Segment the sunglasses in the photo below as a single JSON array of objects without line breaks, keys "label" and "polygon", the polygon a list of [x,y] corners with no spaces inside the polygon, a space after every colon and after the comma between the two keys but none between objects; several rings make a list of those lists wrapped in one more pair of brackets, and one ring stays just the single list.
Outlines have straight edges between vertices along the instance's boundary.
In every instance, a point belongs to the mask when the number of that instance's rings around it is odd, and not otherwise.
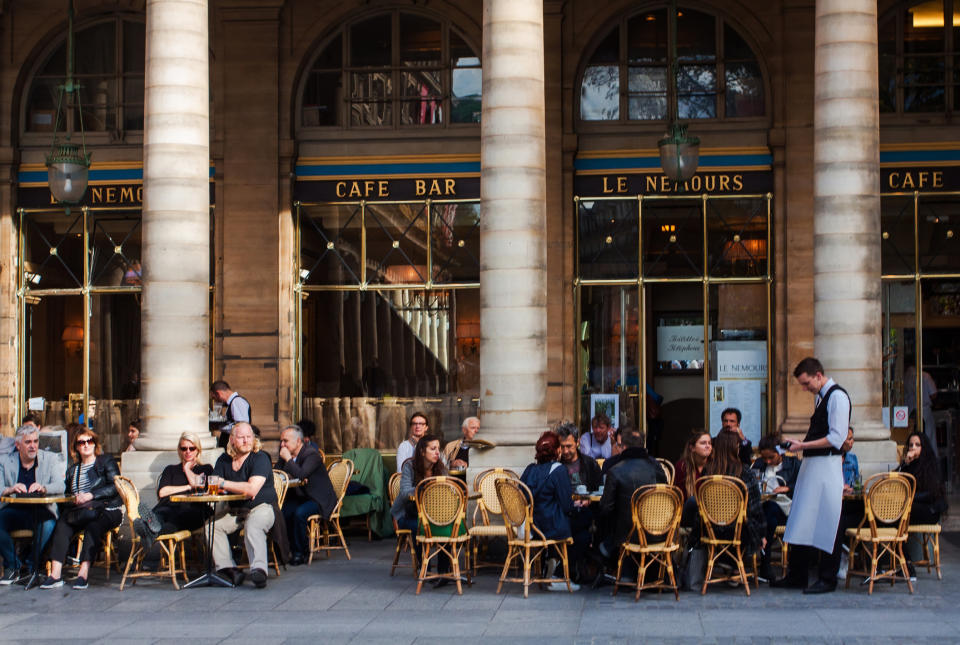
[{"label": "sunglasses", "polygon": [[194,446],[179,446],[178,449],[182,452],[193,452],[197,450],[198,449]]},{"label": "sunglasses", "polygon": [[93,445],[95,444],[95,440],[91,438],[87,438],[89,439],[79,439],[75,442],[77,446],[88,445]]}]

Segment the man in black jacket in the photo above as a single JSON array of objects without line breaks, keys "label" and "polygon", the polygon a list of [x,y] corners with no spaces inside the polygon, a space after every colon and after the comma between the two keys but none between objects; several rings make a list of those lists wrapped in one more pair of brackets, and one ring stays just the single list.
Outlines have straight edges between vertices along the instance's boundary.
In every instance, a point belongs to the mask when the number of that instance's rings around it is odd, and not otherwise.
[{"label": "man in black jacket", "polygon": [[560,439],[561,449],[561,460],[565,466],[571,481],[571,485],[575,492],[578,485],[585,485],[589,493],[598,490],[602,480],[601,470],[596,460],[580,452],[578,444],[578,432],[576,426],[571,423],[564,423],[557,427],[556,431]]},{"label": "man in black jacket", "polygon": [[289,489],[282,510],[287,527],[287,532],[290,537],[292,554],[290,564],[295,566],[302,564],[309,553],[308,532],[308,518],[312,515],[318,514],[327,519],[334,509],[338,500],[337,494],[334,490],[322,457],[316,448],[304,441],[303,433],[299,426],[293,425],[286,427],[281,434],[280,457],[282,461],[282,468],[291,478],[307,482],[303,485]]},{"label": "man in black jacket", "polygon": [[601,553],[607,558],[613,557],[618,553],[620,546],[626,539],[633,524],[632,517],[631,502],[634,492],[642,486],[659,483],[666,483],[665,473],[657,461],[651,458],[644,447],[644,438],[641,432],[633,428],[622,431],[622,439],[625,449],[621,454],[619,463],[608,471],[603,494],[600,503],[600,513],[608,518],[612,531],[600,545]]},{"label": "man in black jacket", "polygon": [[[767,544],[771,545],[774,540],[776,527],[786,523],[790,505],[800,468],[800,461],[795,457],[781,453],[779,444],[780,440],[778,436],[768,435],[762,438],[758,445],[760,456],[751,467],[757,474],[763,496],[777,495],[764,500],[762,504],[767,528],[766,534]],[[763,557],[760,576],[770,580],[772,574],[769,563],[771,550],[768,545]]]}]

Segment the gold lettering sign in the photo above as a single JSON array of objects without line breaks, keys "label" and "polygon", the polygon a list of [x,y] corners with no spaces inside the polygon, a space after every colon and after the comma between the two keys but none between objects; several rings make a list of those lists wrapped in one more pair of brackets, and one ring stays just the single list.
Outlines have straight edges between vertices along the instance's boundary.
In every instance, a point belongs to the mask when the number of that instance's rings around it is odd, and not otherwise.
[{"label": "gold lettering sign", "polygon": [[[709,174],[697,174],[682,184],[682,191],[664,175],[646,175],[643,190],[644,194],[653,194],[679,192],[686,192],[695,194],[721,192],[742,192],[744,188],[744,176],[739,173],[711,173]],[[616,190],[612,189],[613,178],[605,176],[603,180],[603,193],[628,193],[626,177],[616,177]]]},{"label": "gold lettering sign", "polygon": [[[143,185],[121,185],[111,186],[97,185],[99,186],[89,186],[87,194],[90,206],[103,205],[125,205],[142,204],[143,198]],[[50,204],[55,206],[56,202],[51,193],[50,200]]]},{"label": "gold lettering sign", "polygon": [[917,170],[913,171],[893,171],[888,174],[888,188],[895,190],[917,190],[933,188],[943,188],[944,184],[943,177],[943,171],[934,171]]}]

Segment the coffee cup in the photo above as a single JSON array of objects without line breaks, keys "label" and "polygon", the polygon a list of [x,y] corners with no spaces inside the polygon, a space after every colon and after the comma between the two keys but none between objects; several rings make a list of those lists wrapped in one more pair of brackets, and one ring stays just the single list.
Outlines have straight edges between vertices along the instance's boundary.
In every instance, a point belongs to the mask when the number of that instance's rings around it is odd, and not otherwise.
[{"label": "coffee cup", "polygon": [[582,495],[587,494],[587,489],[586,485],[580,485],[576,486],[576,493]]}]

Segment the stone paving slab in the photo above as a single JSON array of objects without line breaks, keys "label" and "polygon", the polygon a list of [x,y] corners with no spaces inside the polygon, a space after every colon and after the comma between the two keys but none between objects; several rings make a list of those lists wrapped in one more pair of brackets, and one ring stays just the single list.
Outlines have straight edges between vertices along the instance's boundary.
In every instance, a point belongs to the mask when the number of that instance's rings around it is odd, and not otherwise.
[{"label": "stone paving slab", "polygon": [[351,538],[352,561],[339,556],[286,570],[279,578],[271,574],[267,588],[173,590],[169,583],[144,579],[120,593],[118,574],[105,581],[102,569],[95,570],[89,590],[24,590],[16,586],[0,587],[0,641],[38,643],[103,643],[111,645],[154,645],[164,643],[294,644],[301,643],[392,645],[434,643],[452,636],[458,645],[493,642],[563,645],[630,645],[637,642],[771,645],[782,643],[837,643],[870,645],[960,642],[960,540],[960,534],[943,535],[944,581],[921,570],[915,594],[909,595],[905,585],[878,584],[871,597],[855,578],[850,589],[820,596],[804,596],[797,591],[773,590],[764,585],[747,597],[742,589],[717,586],[704,595],[683,592],[677,602],[671,594],[643,593],[637,603],[628,589],[613,597],[609,587],[551,594],[535,586],[525,600],[520,584],[507,584],[498,595],[495,571],[485,571],[459,596],[452,585],[438,590],[426,584],[420,596],[409,570],[388,576],[394,546],[391,540],[369,543],[359,537]]}]

